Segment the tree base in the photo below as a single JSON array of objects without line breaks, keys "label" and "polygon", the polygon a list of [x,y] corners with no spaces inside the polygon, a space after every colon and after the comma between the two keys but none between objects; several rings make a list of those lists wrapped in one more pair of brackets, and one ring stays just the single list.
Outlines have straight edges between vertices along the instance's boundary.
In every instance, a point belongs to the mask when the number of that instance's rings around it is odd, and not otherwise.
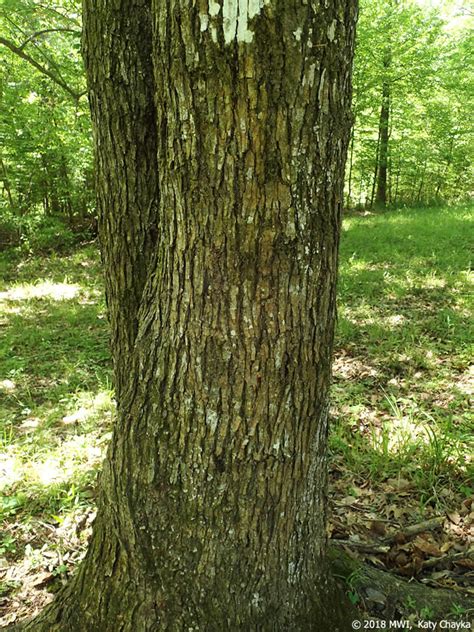
[{"label": "tree base", "polygon": [[416,581],[408,581],[389,572],[380,570],[354,559],[342,550],[334,546],[329,549],[329,555],[332,571],[334,576],[342,579],[347,587],[358,595],[367,611],[378,618],[387,622],[399,619],[407,619],[417,613],[429,612],[429,616],[423,617],[432,621],[437,621],[456,618],[455,612],[460,609],[472,612],[472,598],[462,592],[427,586]]},{"label": "tree base", "polygon": [[112,616],[107,621],[105,612],[102,621],[95,623],[80,617],[74,607],[74,578],[38,616],[33,619],[22,621],[6,628],[6,632],[157,632],[173,629],[192,629],[196,632],[222,632],[222,630],[250,630],[258,632],[348,632],[352,629],[351,622],[359,617],[357,612],[348,599],[343,586],[329,576],[323,586],[319,586],[318,592],[315,591],[314,599],[306,612],[292,615],[288,613],[284,620],[271,612],[252,622],[232,624],[229,620],[200,625],[182,627],[181,623],[175,628],[152,620],[144,615],[143,619],[133,617],[133,625],[127,620],[114,621]]}]

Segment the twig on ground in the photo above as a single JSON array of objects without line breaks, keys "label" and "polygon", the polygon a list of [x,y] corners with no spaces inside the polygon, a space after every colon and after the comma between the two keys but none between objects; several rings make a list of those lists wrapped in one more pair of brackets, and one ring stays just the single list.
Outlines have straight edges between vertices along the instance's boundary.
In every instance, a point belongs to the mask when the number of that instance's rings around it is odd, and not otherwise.
[{"label": "twig on ground", "polygon": [[443,515],[415,524],[409,526],[383,539],[384,543],[391,543],[402,537],[408,539],[423,532],[433,530],[441,526],[447,518]]}]

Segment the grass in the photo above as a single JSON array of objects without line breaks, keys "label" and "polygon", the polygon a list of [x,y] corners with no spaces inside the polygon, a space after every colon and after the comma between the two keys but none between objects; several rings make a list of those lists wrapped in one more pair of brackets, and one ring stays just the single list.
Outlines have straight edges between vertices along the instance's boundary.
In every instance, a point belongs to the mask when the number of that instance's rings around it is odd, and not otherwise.
[{"label": "grass", "polygon": [[472,493],[468,457],[472,452],[473,427],[469,398],[472,394],[473,376],[469,361],[473,357],[472,282],[469,235],[469,227],[472,223],[472,207],[446,208],[394,211],[389,213],[347,217],[344,223],[341,251],[339,293],[339,315],[333,395],[334,421],[330,444],[333,454],[343,456],[346,469],[352,474],[375,482],[394,476],[410,479],[416,484],[421,502],[444,506],[454,494],[467,495]]},{"label": "grass", "polygon": [[[38,256],[21,259],[14,250],[0,256],[0,325],[1,333],[0,360],[0,520],[3,528],[0,534],[0,563],[13,569],[12,562],[31,562],[33,568],[39,552],[61,523],[91,506],[95,479],[107,440],[114,406],[101,275],[96,248],[90,245],[65,256]],[[15,588],[14,577],[0,583],[0,591]],[[60,556],[66,553],[66,543],[56,542]]]},{"label": "grass", "polygon": [[[330,448],[332,462],[338,471],[339,485],[333,481],[334,495],[358,494],[362,484],[386,486],[388,481],[409,479],[421,516],[428,506],[450,510],[473,491],[467,455],[472,454],[469,397],[472,392],[472,374],[468,374],[473,340],[471,313],[472,292],[468,243],[469,207],[395,211],[345,218],[342,238],[339,287],[339,306]],[[91,522],[96,475],[109,437],[114,408],[107,329],[99,259],[94,243],[62,255],[21,255],[13,249],[0,255],[0,436],[0,573],[0,596],[19,594],[16,613],[30,614],[37,590],[27,579],[40,569],[49,572],[48,590],[55,590],[83,553],[88,531],[78,530],[77,525]]]}]

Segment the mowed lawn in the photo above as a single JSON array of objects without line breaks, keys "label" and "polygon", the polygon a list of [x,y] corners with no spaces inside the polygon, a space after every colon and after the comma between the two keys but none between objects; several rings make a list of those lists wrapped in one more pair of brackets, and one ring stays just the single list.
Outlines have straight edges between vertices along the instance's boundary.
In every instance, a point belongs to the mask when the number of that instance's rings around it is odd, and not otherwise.
[{"label": "mowed lawn", "polygon": [[[332,532],[363,533],[359,518],[367,504],[372,512],[404,522],[406,508],[411,506],[411,520],[441,512],[459,512],[473,492],[469,459],[473,429],[469,406],[473,386],[472,359],[472,279],[469,238],[472,233],[472,206],[393,211],[345,218],[341,246],[339,300],[330,443],[331,468]],[[95,244],[86,244],[63,256],[6,252],[0,255],[0,551],[0,624],[5,624],[42,606],[73,570],[84,551],[92,522],[97,473],[109,438],[114,409],[108,335],[99,258]],[[359,502],[361,512],[349,510]]]}]

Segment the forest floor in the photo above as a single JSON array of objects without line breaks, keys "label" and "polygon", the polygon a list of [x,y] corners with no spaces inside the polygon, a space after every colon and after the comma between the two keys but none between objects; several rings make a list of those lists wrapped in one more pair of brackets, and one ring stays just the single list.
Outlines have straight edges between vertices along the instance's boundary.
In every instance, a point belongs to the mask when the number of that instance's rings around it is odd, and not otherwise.
[{"label": "forest floor", "polygon": [[[329,534],[334,543],[377,567],[429,584],[473,594],[474,484],[472,480],[473,429],[471,411],[474,377],[472,358],[472,276],[469,258],[469,224],[472,207],[445,207],[348,216],[345,220],[341,248],[338,327],[335,356],[330,443],[330,511]],[[0,626],[36,613],[53,595],[82,559],[94,516],[95,479],[111,432],[114,409],[107,327],[97,244],[90,243],[63,254],[26,253],[14,249],[0,255],[0,418]],[[361,595],[349,578],[346,591],[362,613],[376,610],[377,593]],[[404,615],[430,620],[430,609],[408,601]],[[446,619],[469,615],[465,608],[454,604]]]}]

